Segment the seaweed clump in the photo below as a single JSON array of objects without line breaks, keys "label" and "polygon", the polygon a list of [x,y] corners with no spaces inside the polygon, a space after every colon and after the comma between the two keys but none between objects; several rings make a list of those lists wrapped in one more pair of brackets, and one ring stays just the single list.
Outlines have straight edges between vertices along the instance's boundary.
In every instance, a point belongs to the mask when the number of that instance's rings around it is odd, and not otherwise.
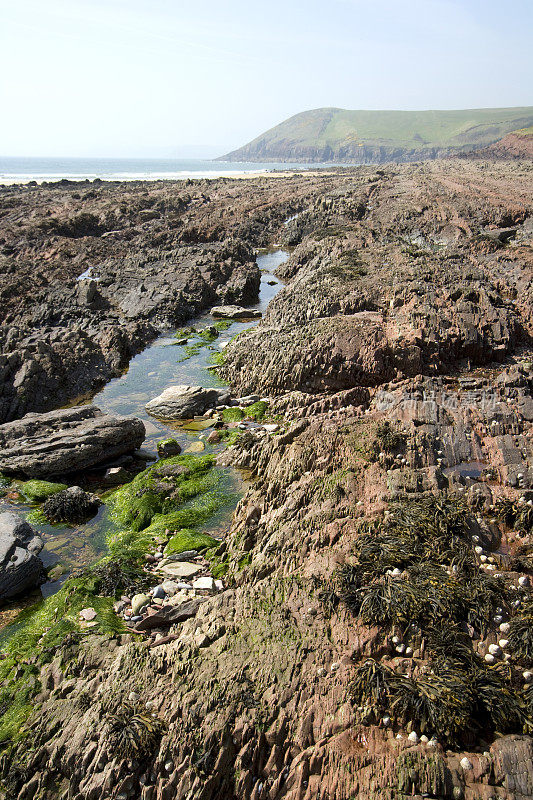
[{"label": "seaweed clump", "polygon": [[[494,616],[502,613],[511,618],[514,612],[512,595],[502,578],[480,571],[471,539],[472,527],[466,507],[461,503],[445,499],[431,498],[397,503],[385,518],[363,523],[353,550],[353,561],[340,569],[337,578],[337,596],[364,624],[401,632],[402,652],[409,643],[430,662],[422,670],[418,658],[413,657],[411,674],[399,674],[391,666],[369,659],[358,665],[351,689],[351,698],[358,707],[363,723],[376,723],[384,714],[400,727],[438,736],[439,740],[453,746],[469,743],[475,738],[531,730],[533,708],[516,688],[512,670],[504,662],[490,667],[473,647],[472,639],[484,639],[494,626]],[[523,613],[512,618],[508,644],[517,659],[533,657],[533,606],[528,606]]]}]

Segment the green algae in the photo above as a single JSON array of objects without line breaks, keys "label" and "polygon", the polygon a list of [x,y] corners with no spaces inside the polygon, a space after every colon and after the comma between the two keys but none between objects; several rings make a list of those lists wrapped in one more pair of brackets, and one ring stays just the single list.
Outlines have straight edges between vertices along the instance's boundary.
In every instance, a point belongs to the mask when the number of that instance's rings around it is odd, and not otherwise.
[{"label": "green algae", "polygon": [[53,495],[68,488],[67,484],[50,482],[36,479],[32,479],[17,485],[17,490],[30,502],[41,502]]},{"label": "green algae", "polygon": [[242,409],[238,407],[230,407],[222,410],[222,419],[226,422],[236,422],[241,421],[245,417],[244,413]]},{"label": "green algae", "polygon": [[192,529],[188,529],[184,528],[173,535],[169,541],[164,551],[165,555],[178,554],[187,550],[195,550],[200,551],[217,546],[220,542],[207,534],[198,532]]},{"label": "green algae", "polygon": [[[117,489],[108,499],[112,518],[118,525],[139,532],[148,527],[155,516],[169,514],[180,504],[206,491],[211,487],[213,478],[210,473],[214,463],[214,457],[210,455],[198,457],[187,455],[182,455],[163,460],[145,470],[134,478],[131,482]],[[173,471],[171,467],[182,468]]]}]

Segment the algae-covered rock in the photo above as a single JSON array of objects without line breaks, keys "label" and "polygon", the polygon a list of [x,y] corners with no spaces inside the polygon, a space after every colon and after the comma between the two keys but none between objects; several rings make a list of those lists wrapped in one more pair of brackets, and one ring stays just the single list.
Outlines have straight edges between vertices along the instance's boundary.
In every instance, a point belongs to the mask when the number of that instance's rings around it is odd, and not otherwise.
[{"label": "algae-covered rock", "polygon": [[20,492],[25,498],[31,502],[40,502],[45,500],[55,494],[68,488],[66,484],[60,483],[50,482],[43,480],[34,479],[21,483],[18,488]]},{"label": "algae-covered rock", "polygon": [[48,498],[42,507],[42,511],[47,519],[53,522],[70,522],[75,523],[84,521],[95,515],[101,503],[100,499],[96,495],[86,492],[78,486],[73,486],[57,493]]},{"label": "algae-covered rock", "polygon": [[203,533],[199,533],[193,530],[184,529],[177,532],[169,541],[164,551],[165,555],[180,554],[187,551],[201,551],[219,545],[219,541],[208,534]]},{"label": "algae-covered rock", "polygon": [[173,438],[167,438],[157,443],[157,451],[160,458],[166,458],[174,456],[180,454],[182,449],[178,442]]}]

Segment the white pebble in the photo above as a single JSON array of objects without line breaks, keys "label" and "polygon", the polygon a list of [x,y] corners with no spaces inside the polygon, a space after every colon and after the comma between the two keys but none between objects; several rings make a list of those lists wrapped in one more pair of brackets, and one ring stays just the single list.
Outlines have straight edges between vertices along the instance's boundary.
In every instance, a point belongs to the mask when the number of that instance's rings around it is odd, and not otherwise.
[{"label": "white pebble", "polygon": [[497,656],[501,655],[501,649],[499,645],[495,644],[491,644],[488,649],[490,654],[494,655],[492,656]]},{"label": "white pebble", "polygon": [[507,639],[502,639],[504,638],[500,639],[498,643],[501,648],[503,649],[507,648],[509,644],[509,640]]},{"label": "white pebble", "polygon": [[522,587],[527,587],[529,584],[529,577],[527,576],[521,576],[518,580],[518,584]]},{"label": "white pebble", "polygon": [[460,766],[461,766],[463,770],[469,770],[473,768],[473,766],[469,759],[467,757],[463,757],[460,762]]},{"label": "white pebble", "polygon": [[416,744],[419,742],[419,738],[417,733],[413,730],[408,736],[408,740],[413,743]]},{"label": "white pebble", "polygon": [[511,627],[509,623],[507,622],[502,622],[499,626],[499,630],[500,632],[505,634],[509,633]]},{"label": "white pebble", "polygon": [[425,735],[421,735],[420,738],[420,742],[427,744],[429,741],[428,737]]},{"label": "white pebble", "polygon": [[386,727],[388,727],[390,725],[391,721],[390,717],[388,716],[384,716],[382,719],[382,724]]},{"label": "white pebble", "polygon": [[438,744],[438,740],[433,737],[429,740],[428,745],[430,747],[436,747]]},{"label": "white pebble", "polygon": [[496,660],[494,656],[488,653],[488,654],[485,655],[484,659],[486,663],[490,665],[494,664]]},{"label": "white pebble", "polygon": [[524,681],[529,682],[531,681],[533,677],[533,673],[530,671],[524,671],[522,674]]},{"label": "white pebble", "polygon": [[474,548],[476,554],[481,555],[483,552],[483,548],[479,545]]}]

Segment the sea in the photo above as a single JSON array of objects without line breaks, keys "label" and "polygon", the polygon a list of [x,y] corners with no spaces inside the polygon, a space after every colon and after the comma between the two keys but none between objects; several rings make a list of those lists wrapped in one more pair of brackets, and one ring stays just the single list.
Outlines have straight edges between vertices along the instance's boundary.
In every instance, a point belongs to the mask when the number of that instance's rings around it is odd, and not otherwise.
[{"label": "sea", "polygon": [[325,164],[234,162],[195,159],[123,158],[50,158],[24,157],[0,157],[0,184],[6,185],[28,183],[34,181],[38,183],[57,181],[64,179],[80,181],[98,179],[111,181],[162,180],[174,180],[200,178],[234,177],[296,169],[299,171],[334,166],[330,163]]}]

